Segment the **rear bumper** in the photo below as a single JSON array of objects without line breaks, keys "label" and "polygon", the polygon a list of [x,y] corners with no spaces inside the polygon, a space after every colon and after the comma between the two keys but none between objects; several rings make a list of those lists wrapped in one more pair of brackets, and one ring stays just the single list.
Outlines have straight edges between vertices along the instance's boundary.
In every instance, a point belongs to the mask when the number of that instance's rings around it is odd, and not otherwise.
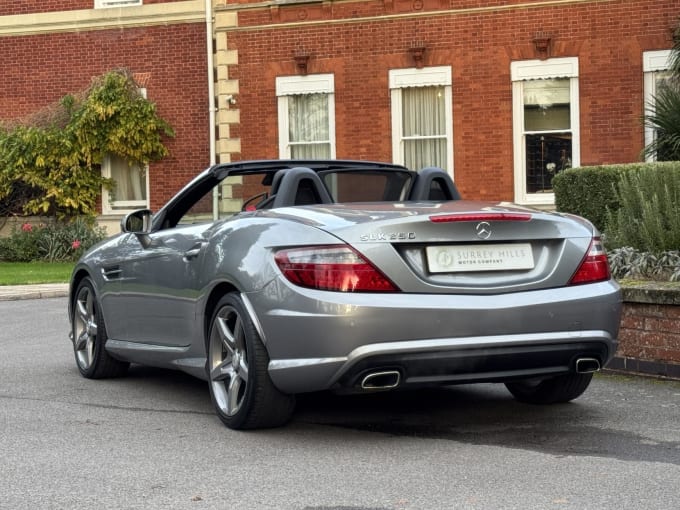
[{"label": "rear bumper", "polygon": [[595,358],[603,366],[613,357],[618,343],[605,332],[592,332],[584,332],[586,337],[575,339],[571,333],[546,336],[523,335],[519,338],[507,337],[487,337],[443,339],[367,345],[354,351],[344,358],[271,360],[269,367],[270,375],[275,385],[287,393],[296,393],[328,389],[359,390],[364,377],[374,372],[397,371],[400,375],[400,386],[418,386],[438,384],[456,384],[480,382],[498,382],[535,377],[559,375],[575,371],[576,359]]},{"label": "rear bumper", "polygon": [[596,358],[603,367],[615,354],[621,307],[620,289],[615,282],[493,296],[376,294],[348,294],[314,291],[290,286],[287,282],[278,280],[262,292],[247,297],[270,356],[269,373],[275,385],[284,392],[295,393],[332,389],[356,389],[365,375],[383,371],[399,371],[400,385],[411,386],[509,380],[522,378],[557,375],[574,371],[578,358]]}]

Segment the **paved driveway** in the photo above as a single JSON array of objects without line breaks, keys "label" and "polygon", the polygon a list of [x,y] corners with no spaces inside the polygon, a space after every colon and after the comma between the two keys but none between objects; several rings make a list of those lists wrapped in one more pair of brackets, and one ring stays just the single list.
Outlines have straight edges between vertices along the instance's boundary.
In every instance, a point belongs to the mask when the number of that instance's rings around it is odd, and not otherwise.
[{"label": "paved driveway", "polygon": [[0,455],[0,509],[109,508],[374,510],[451,509],[680,509],[680,383],[599,375],[583,398],[565,406],[537,407],[516,403],[501,386],[481,385],[420,392],[341,397],[326,394],[301,397],[292,423],[285,428],[253,432],[230,432],[213,414],[205,383],[179,373],[134,366],[128,378],[89,382],[78,375],[67,338],[66,298],[0,302]]}]

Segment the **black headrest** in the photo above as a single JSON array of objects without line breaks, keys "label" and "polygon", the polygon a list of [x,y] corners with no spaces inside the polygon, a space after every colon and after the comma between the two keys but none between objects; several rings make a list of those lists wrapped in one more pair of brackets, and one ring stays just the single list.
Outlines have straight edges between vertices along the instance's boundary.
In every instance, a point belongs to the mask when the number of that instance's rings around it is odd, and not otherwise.
[{"label": "black headrest", "polygon": [[443,169],[436,167],[428,167],[419,171],[409,197],[412,201],[437,201],[460,200],[461,196],[450,175]]},{"label": "black headrest", "polygon": [[285,171],[274,197],[273,207],[284,207],[298,205],[321,204],[328,204],[333,203],[331,196],[316,172],[307,167],[295,167]]}]

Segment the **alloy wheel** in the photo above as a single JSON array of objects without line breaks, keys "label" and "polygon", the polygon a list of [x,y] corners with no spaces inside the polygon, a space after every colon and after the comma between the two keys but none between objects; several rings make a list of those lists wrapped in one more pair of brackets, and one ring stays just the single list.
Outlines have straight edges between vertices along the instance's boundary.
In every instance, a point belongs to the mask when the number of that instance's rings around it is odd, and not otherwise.
[{"label": "alloy wheel", "polygon": [[95,343],[98,331],[96,302],[94,294],[88,286],[82,286],[78,293],[75,304],[73,327],[74,331],[74,347],[78,363],[83,370],[89,369],[94,361],[95,351]]},{"label": "alloy wheel", "polygon": [[248,375],[249,371],[244,328],[242,319],[238,311],[233,306],[225,306],[216,314],[211,330],[209,360],[210,383],[216,404],[220,411],[227,416],[234,416],[240,409],[245,397],[248,384]]}]

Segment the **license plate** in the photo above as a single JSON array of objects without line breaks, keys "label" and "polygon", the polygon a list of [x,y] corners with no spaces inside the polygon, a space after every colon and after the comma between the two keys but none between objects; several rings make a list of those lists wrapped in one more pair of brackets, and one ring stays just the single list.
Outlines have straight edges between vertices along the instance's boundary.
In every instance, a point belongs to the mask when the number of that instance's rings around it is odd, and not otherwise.
[{"label": "license plate", "polygon": [[529,243],[514,243],[510,244],[498,244],[454,245],[428,246],[426,252],[428,265],[430,273],[515,270],[528,269],[534,268],[533,252]]}]

